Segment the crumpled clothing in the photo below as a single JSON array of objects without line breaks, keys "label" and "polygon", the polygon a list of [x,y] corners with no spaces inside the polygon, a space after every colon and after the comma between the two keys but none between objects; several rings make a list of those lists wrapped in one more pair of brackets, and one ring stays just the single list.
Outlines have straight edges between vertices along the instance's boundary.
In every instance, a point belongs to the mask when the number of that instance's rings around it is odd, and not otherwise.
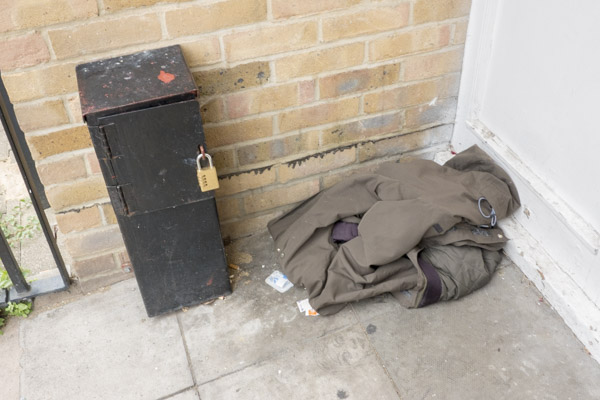
[{"label": "crumpled clothing", "polygon": [[342,221],[339,221],[334,224],[332,231],[331,237],[335,242],[340,243],[346,242],[358,236],[358,223],[354,223]]},{"label": "crumpled clothing", "polygon": [[[290,281],[307,289],[311,306],[323,315],[332,314],[342,309],[346,303],[390,292],[406,307],[419,307],[431,301],[424,298],[430,281],[419,264],[420,257],[435,268],[441,282],[440,300],[457,299],[488,283],[501,257],[499,251],[507,240],[499,227],[490,228],[490,219],[480,212],[479,203],[483,196],[493,209],[498,220],[506,217],[521,205],[517,190],[509,175],[478,147],[473,146],[451,159],[443,166],[427,160],[385,163],[373,174],[359,175],[343,181],[305,201],[288,213],[270,222],[268,227],[277,247],[283,252],[282,268]],[[335,242],[331,236],[335,223],[360,216],[357,236],[341,244]]]}]

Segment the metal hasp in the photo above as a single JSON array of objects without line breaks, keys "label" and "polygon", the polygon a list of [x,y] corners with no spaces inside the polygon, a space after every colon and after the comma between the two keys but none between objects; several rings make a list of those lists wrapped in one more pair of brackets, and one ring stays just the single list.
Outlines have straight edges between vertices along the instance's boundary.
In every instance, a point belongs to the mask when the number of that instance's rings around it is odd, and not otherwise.
[{"label": "metal hasp", "polygon": [[9,291],[0,290],[0,307],[9,302],[17,302],[24,299],[29,299],[41,295],[66,290],[69,286],[69,276],[55,240],[51,227],[44,212],[44,208],[47,208],[47,202],[44,191],[25,140],[25,136],[19,125],[0,74],[0,121],[2,125],[29,194],[35,211],[56,265],[58,275],[36,280],[31,283],[27,282],[2,231],[0,229],[0,258],[6,270],[13,285]]},{"label": "metal hasp", "polygon": [[83,115],[89,129],[91,137],[148,315],[154,316],[204,302],[231,293],[224,250],[213,191],[203,193],[198,186],[196,168],[197,146],[206,146],[198,104],[196,100],[197,90],[179,46],[168,47],[80,65],[76,69]]}]

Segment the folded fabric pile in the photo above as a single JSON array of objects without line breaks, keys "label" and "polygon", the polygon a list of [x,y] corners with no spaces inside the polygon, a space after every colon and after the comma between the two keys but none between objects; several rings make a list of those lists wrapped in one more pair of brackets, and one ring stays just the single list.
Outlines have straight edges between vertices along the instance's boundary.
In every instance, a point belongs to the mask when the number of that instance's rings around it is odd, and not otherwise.
[{"label": "folded fabric pile", "polygon": [[517,190],[507,173],[476,145],[457,155],[442,166],[426,159],[382,164],[376,173],[352,177],[310,198],[285,215],[270,222],[268,227],[277,247],[282,253],[282,269],[290,281],[307,289],[311,306],[323,315],[336,313],[348,303],[389,292],[408,308],[420,307],[443,300],[457,299],[487,284],[501,259],[500,251],[507,239],[501,229],[496,226],[496,221],[509,215],[521,205]]}]

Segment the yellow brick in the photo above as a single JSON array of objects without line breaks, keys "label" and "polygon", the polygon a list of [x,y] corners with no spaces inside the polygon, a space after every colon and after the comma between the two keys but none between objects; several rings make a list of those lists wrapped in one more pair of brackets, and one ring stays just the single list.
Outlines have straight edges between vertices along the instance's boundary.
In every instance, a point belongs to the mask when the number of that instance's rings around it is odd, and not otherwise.
[{"label": "yellow brick", "polygon": [[76,20],[83,20],[98,15],[97,0],[4,0],[0,2],[0,32],[46,26]]},{"label": "yellow brick", "polygon": [[413,18],[413,22],[417,24],[434,21],[439,21],[464,16],[469,14],[471,2],[470,0],[417,0],[414,5]]},{"label": "yellow brick", "polygon": [[353,43],[347,45],[284,57],[275,62],[275,69],[278,81],[282,81],[297,77],[317,74],[323,72],[350,67],[362,64],[364,57],[364,43]]},{"label": "yellow brick", "polygon": [[284,132],[328,123],[349,118],[358,115],[359,111],[359,98],[349,98],[334,103],[324,104],[293,110],[280,114],[279,119],[279,128],[280,132]]},{"label": "yellow brick", "polygon": [[120,273],[118,267],[115,263],[115,260],[113,254],[109,254],[82,260],[78,260],[73,263],[74,271],[79,280],[78,284],[86,283],[86,292],[92,288],[86,282],[98,276],[104,276],[107,274],[113,274]]},{"label": "yellow brick", "polygon": [[92,175],[96,174],[100,174],[101,172],[99,161],[95,153],[91,152],[87,154],[86,153],[85,158],[89,167],[89,169]]},{"label": "yellow brick", "polygon": [[311,150],[316,150],[319,146],[319,140],[320,132],[314,131],[291,136],[280,138],[275,137],[268,141],[256,143],[238,148],[237,152],[239,165],[245,165],[272,160]]},{"label": "yellow brick", "polygon": [[215,125],[209,125],[205,126],[205,131],[206,141],[209,148],[214,148],[227,145],[240,143],[246,141],[266,137],[272,135],[272,117],[264,117],[245,121]]},{"label": "yellow brick", "polygon": [[83,120],[82,116],[80,99],[78,94],[67,97],[67,108],[75,123],[83,123]]},{"label": "yellow brick", "polygon": [[407,109],[406,112],[406,129],[411,130],[421,129],[423,126],[436,124],[434,125],[453,123],[456,115],[456,98],[440,99],[434,104],[427,104]]},{"label": "yellow brick", "polygon": [[301,15],[307,15],[332,10],[350,7],[361,2],[358,0],[272,0],[272,12],[274,18],[284,18]]},{"label": "yellow brick", "polygon": [[225,238],[235,239],[247,236],[265,230],[268,222],[282,214],[284,210],[280,210],[269,214],[247,218],[237,221],[224,224],[221,226],[222,230],[222,236]]},{"label": "yellow brick", "polygon": [[224,221],[241,216],[240,202],[240,198],[227,198],[225,199],[220,199],[216,202],[219,220]]},{"label": "yellow brick", "polygon": [[184,54],[188,67],[200,66],[213,64],[219,62],[221,59],[221,53],[219,40],[217,36],[209,38],[203,38],[197,42],[189,43],[182,43],[180,44]]},{"label": "yellow brick", "polygon": [[401,28],[407,25],[409,21],[410,5],[408,1],[395,7],[375,7],[371,9],[349,14],[323,19],[323,40],[329,41],[389,30]]},{"label": "yellow brick", "polygon": [[200,110],[202,117],[203,123],[209,123],[220,122],[225,119],[225,114],[223,98],[219,97],[210,100],[206,102],[201,102]]},{"label": "yellow brick", "polygon": [[53,187],[47,190],[47,195],[49,202],[53,209],[59,211],[96,200],[108,197],[108,193],[102,176],[95,176],[86,180],[73,183],[65,184]]},{"label": "yellow brick", "polygon": [[46,164],[41,164],[37,167],[42,183],[47,186],[77,179],[85,177],[87,174],[85,164],[83,157],[79,156]]},{"label": "yellow brick", "polygon": [[83,293],[89,293],[99,289],[108,287],[116,283],[132,277],[134,275],[130,272],[127,272],[121,268],[121,261],[115,263],[115,255],[118,257],[117,260],[121,259],[123,252],[113,253],[95,257],[82,260],[77,259],[73,264],[74,273],[78,280],[78,283]]},{"label": "yellow brick", "polygon": [[[50,60],[50,54],[46,44],[42,37],[39,33],[32,33],[10,38],[3,38],[0,42],[0,70],[5,71],[17,68],[23,68],[44,62]],[[9,91],[12,101],[19,101],[12,98],[11,92]]]},{"label": "yellow brick", "polygon": [[227,0],[211,4],[182,8],[167,12],[165,15],[167,29],[170,37],[176,37],[215,31],[221,29],[238,25],[243,25],[266,20],[267,14],[266,0]]},{"label": "yellow brick", "polygon": [[453,44],[461,44],[465,43],[467,35],[468,24],[468,20],[464,20],[466,21],[460,21],[455,24],[454,36],[453,39]]},{"label": "yellow brick", "polygon": [[402,124],[402,118],[400,113],[394,113],[372,117],[349,123],[336,126],[336,127],[325,130],[322,135],[322,146],[341,145],[375,136],[400,131]]},{"label": "yellow brick", "polygon": [[428,103],[435,99],[457,96],[460,76],[457,74],[452,74],[437,79],[421,82],[409,84],[405,86],[381,92],[365,95],[364,102],[365,100],[364,109],[366,113],[374,113]]},{"label": "yellow brick", "polygon": [[219,197],[227,196],[231,194],[237,193],[252,189],[269,185],[275,182],[276,179],[275,168],[266,168],[262,170],[256,171],[244,172],[219,179],[220,185],[220,189],[216,190],[216,195]]},{"label": "yellow brick", "polygon": [[377,158],[392,156],[398,156],[404,153],[417,150],[444,143],[448,143],[451,137],[452,131],[452,125],[445,125],[443,126],[395,137],[363,145],[358,147],[359,161],[362,162]]},{"label": "yellow brick", "polygon": [[110,225],[117,224],[117,220],[116,215],[112,206],[110,203],[106,203],[101,206],[105,221],[106,221],[105,225]]},{"label": "yellow brick", "polygon": [[426,29],[417,29],[402,33],[373,40],[369,44],[369,57],[370,61],[378,61],[397,57],[412,53],[431,50],[443,47],[449,45],[450,33],[450,26],[446,26],[425,28]]},{"label": "yellow brick", "polygon": [[215,154],[211,153],[215,167],[217,168],[218,172],[222,172],[230,169],[235,167],[234,154],[234,150],[227,150],[223,151],[217,152]]},{"label": "yellow brick", "polygon": [[404,81],[424,79],[438,76],[454,72],[460,71],[462,66],[463,48],[461,48],[441,53],[408,57],[404,63]]},{"label": "yellow brick", "polygon": [[66,245],[69,252],[74,258],[88,257],[92,255],[120,249],[124,247],[122,236],[118,226],[113,226],[98,230],[93,230],[92,232],[73,235],[67,238]]},{"label": "yellow brick", "polygon": [[298,83],[298,89],[299,105],[305,105],[314,102],[316,99],[315,89],[316,89],[316,80],[306,80]]},{"label": "yellow brick", "polygon": [[226,97],[228,116],[233,119],[242,117],[248,115],[271,111],[288,107],[298,105],[298,84],[293,84],[283,85],[272,87],[232,94]]},{"label": "yellow brick", "polygon": [[69,123],[69,119],[63,103],[61,100],[51,100],[42,103],[15,105],[14,109],[20,126],[24,132],[36,130]]},{"label": "yellow brick", "polygon": [[[132,269],[127,271],[121,268],[121,264],[113,264],[109,267],[108,265],[101,265],[102,272],[100,274],[91,276],[89,274],[81,275],[79,271],[83,268],[78,265],[82,263],[89,261],[87,260],[77,260],[74,264],[74,270],[76,271],[78,282],[82,292],[89,294],[96,291],[104,289],[122,281],[133,278],[134,276]],[[109,256],[114,256],[110,253],[109,255],[100,257],[97,259],[103,259]]]},{"label": "yellow brick", "polygon": [[200,96],[207,96],[232,92],[252,87],[263,85],[269,82],[270,76],[270,69],[267,62],[253,62],[226,69],[214,69],[196,72],[193,74]]},{"label": "yellow brick", "polygon": [[78,90],[75,72],[75,64],[72,63],[55,65],[50,67],[4,75],[2,77],[12,102],[21,102],[49,96],[55,96],[75,92]]},{"label": "yellow brick", "polygon": [[302,160],[283,164],[279,167],[279,180],[282,184],[291,180],[313,175],[323,172],[333,170],[354,163],[356,159],[356,151],[353,147],[345,150],[331,152],[324,154],[318,154]]},{"label": "yellow brick", "polygon": [[97,53],[131,45],[158,41],[162,36],[160,22],[157,15],[145,15],[141,16],[122,17],[118,19],[106,20],[99,20],[75,27],[65,28],[47,31],[57,58],[62,59],[81,55]]},{"label": "yellow brick", "polygon": [[319,79],[320,96],[322,99],[342,96],[347,94],[376,88],[392,84],[398,82],[400,68],[400,64],[390,64],[375,68],[352,71],[338,74]]},{"label": "yellow brick", "polygon": [[224,42],[228,61],[234,61],[252,58],[305,48],[317,43],[317,23],[312,21],[298,23],[274,26],[270,27],[262,27],[251,31],[234,33],[224,37]]},{"label": "yellow brick", "polygon": [[342,171],[334,171],[329,174],[322,177],[323,189],[328,188],[334,185],[347,178],[354,177],[360,174],[370,174],[374,172],[379,166],[379,164],[364,165],[360,165],[352,166],[346,168]]},{"label": "yellow brick", "polygon": [[57,154],[87,148],[92,146],[89,133],[85,125],[80,127],[71,128],[55,132],[45,135],[28,137],[27,139],[32,153],[32,157],[37,160],[45,158]]},{"label": "yellow brick", "polygon": [[74,231],[80,231],[96,227],[101,226],[102,222],[99,210],[97,206],[94,206],[85,208],[56,214],[56,219],[61,232],[64,234]]},{"label": "yellow brick", "polygon": [[419,104],[425,103],[434,99],[438,93],[438,86],[436,81],[428,81],[413,84],[386,91],[365,95],[364,102],[364,109],[366,113],[375,113],[389,110],[393,110]]},{"label": "yellow brick", "polygon": [[192,0],[103,0],[104,8],[105,12],[113,12],[128,8],[137,8],[141,7],[150,6],[159,3],[165,3],[186,2]]},{"label": "yellow brick", "polygon": [[319,192],[319,179],[312,180],[263,192],[250,195],[244,198],[244,210],[249,214],[276,208],[281,206],[293,204],[305,199]]}]

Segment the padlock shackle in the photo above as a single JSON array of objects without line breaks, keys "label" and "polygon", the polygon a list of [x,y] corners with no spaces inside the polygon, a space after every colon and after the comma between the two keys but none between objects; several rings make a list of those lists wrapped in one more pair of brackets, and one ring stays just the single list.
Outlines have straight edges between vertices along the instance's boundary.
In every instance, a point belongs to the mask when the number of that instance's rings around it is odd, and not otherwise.
[{"label": "padlock shackle", "polygon": [[209,163],[209,167],[212,168],[213,166],[212,157],[207,153],[201,153],[200,155],[199,153],[196,159],[197,165],[198,170],[201,170],[202,168],[200,161],[203,157],[206,157],[208,159]]}]

